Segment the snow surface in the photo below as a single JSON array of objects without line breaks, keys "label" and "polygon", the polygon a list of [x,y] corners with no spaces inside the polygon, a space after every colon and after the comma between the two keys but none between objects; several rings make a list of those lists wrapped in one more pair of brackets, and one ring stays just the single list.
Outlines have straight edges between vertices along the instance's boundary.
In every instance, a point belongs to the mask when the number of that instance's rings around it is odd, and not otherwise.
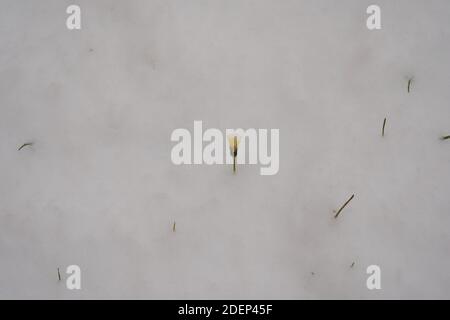
[{"label": "snow surface", "polygon": [[[0,298],[188,298],[385,299],[400,298],[450,298],[450,142],[438,138],[450,133],[450,0],[360,1],[302,0],[185,0],[133,1],[106,0],[46,1],[0,0]],[[193,120],[202,120],[205,128],[280,128],[280,172],[273,176],[260,176],[258,166],[239,166],[236,176],[228,165],[173,165],[170,158],[172,130],[179,128],[193,129]],[[65,268],[74,263],[82,269],[82,289],[72,291],[65,288]],[[67,6],[75,3],[82,7],[82,30],[70,31],[65,27]],[[374,3],[381,7],[382,30],[370,31],[366,28],[366,8]],[[381,290],[366,289],[366,268],[373,264],[381,266]],[[356,195],[336,220],[333,214],[352,194]],[[387,117],[386,136],[381,138],[382,121]],[[17,150],[25,142],[34,142],[32,146]],[[409,78],[413,78],[410,94],[406,89]],[[62,280],[58,281],[57,268],[61,268]]]}]

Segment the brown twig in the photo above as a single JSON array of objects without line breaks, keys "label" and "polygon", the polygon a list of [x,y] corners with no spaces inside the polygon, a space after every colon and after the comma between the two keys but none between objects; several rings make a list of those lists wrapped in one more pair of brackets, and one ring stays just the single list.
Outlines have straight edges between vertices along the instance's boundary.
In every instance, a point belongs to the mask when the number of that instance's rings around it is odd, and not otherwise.
[{"label": "brown twig", "polygon": [[341,212],[354,197],[354,193],[341,207],[338,211],[334,217],[335,218],[337,218]]},{"label": "brown twig", "polygon": [[385,128],[387,119],[385,117],[384,119],[382,129],[382,137],[384,137],[385,133]]},{"label": "brown twig", "polygon": [[29,143],[25,143],[19,147],[18,151],[19,151],[23,148],[27,146],[33,146],[33,143],[31,142],[27,142]]},{"label": "brown twig", "polygon": [[61,281],[61,277],[60,270],[61,269],[57,268],[58,278],[59,281]]},{"label": "brown twig", "polygon": [[173,225],[172,231],[175,232],[176,232],[176,222],[174,222]]}]

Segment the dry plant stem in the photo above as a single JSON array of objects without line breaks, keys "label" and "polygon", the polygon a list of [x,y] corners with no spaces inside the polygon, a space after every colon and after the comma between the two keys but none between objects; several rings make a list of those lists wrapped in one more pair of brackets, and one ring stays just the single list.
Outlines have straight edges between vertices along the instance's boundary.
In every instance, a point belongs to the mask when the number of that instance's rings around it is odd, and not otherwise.
[{"label": "dry plant stem", "polygon": [[410,90],[412,79],[409,79],[408,81],[407,92],[410,93]]},{"label": "dry plant stem", "polygon": [[450,139],[450,135],[445,136],[441,137],[442,140],[445,140]]},{"label": "dry plant stem", "polygon": [[234,136],[233,145],[233,172],[236,173],[236,165],[237,149],[237,136]]},{"label": "dry plant stem", "polygon": [[351,266],[349,267],[352,268],[353,268],[355,264],[355,262],[352,262]]},{"label": "dry plant stem", "polygon": [[382,134],[383,138],[385,134],[385,128],[387,119],[385,118],[384,118],[382,130]]},{"label": "dry plant stem", "polygon": [[173,229],[172,227],[173,232],[176,232],[176,222],[173,223]]},{"label": "dry plant stem", "polygon": [[337,218],[341,212],[354,197],[354,193],[344,204],[338,211],[334,217],[335,218]]},{"label": "dry plant stem", "polygon": [[58,276],[58,280],[61,281],[61,276],[59,268],[57,268]]},{"label": "dry plant stem", "polygon": [[21,146],[19,147],[18,151],[19,151],[23,148],[27,146],[31,146],[34,144],[30,142],[31,143],[25,143]]}]

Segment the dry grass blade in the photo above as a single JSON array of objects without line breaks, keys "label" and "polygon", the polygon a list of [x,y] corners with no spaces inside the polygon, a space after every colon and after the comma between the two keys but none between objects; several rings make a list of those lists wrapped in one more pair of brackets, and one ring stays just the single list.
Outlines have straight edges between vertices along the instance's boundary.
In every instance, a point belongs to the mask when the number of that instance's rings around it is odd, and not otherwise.
[{"label": "dry grass blade", "polygon": [[341,207],[337,212],[335,216],[333,217],[336,218],[337,218],[341,212],[354,197],[354,193]]},{"label": "dry grass blade", "polygon": [[411,77],[408,81],[407,90],[408,93],[410,93],[411,84],[413,79]]},{"label": "dry grass blade", "polygon": [[29,146],[33,146],[33,143],[31,142],[27,142],[29,143],[25,143],[18,148],[18,152],[19,151],[25,147]]}]

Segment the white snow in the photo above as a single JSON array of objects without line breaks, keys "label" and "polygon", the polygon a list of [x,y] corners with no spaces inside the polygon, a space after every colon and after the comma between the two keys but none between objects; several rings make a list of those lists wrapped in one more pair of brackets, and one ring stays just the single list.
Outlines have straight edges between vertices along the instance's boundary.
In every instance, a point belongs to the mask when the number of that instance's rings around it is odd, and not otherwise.
[{"label": "white snow", "polygon": [[[44,1],[0,0],[0,298],[188,298],[385,299],[402,298],[450,299],[450,142],[438,138],[450,133],[450,0],[345,1],[319,0],[148,0]],[[260,176],[258,166],[239,166],[235,176],[230,166],[173,165],[170,159],[172,130],[192,127],[194,120],[201,120],[207,128],[280,128],[280,170],[276,176]],[[64,269],[74,263],[82,269],[82,290],[66,290]],[[65,25],[67,5],[75,3],[81,7],[82,30],[70,32]],[[381,7],[382,30],[370,31],[366,28],[366,8],[374,2]],[[381,266],[381,290],[366,289],[366,268],[373,264]],[[333,213],[354,193],[355,197],[335,220]],[[386,136],[381,138],[382,119],[387,117]],[[24,142],[34,142],[33,146],[17,150]],[[410,94],[405,89],[413,76]],[[61,268],[62,281],[58,281],[57,268]]]}]

